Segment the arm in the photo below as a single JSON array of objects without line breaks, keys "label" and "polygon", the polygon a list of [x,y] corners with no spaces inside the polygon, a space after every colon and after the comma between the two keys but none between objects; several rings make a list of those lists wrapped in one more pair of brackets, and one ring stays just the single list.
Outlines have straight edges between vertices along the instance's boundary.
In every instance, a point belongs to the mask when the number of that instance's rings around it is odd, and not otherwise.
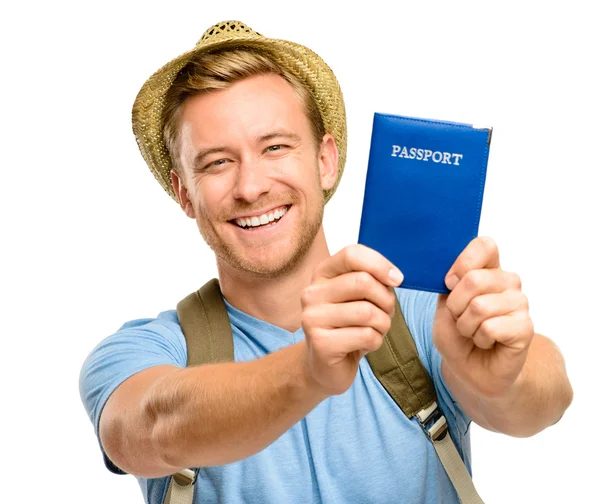
[{"label": "arm", "polygon": [[[173,473],[184,467],[198,467],[224,464],[245,458],[268,446],[328,396],[345,392],[354,381],[360,359],[368,352],[378,349],[390,325],[395,299],[393,288],[402,280],[400,272],[380,254],[361,246],[353,246],[324,261],[316,269],[311,284],[302,293],[302,323],[306,340],[251,362],[213,364],[182,369],[175,366],[166,365],[149,368],[125,380],[113,393],[103,409],[99,425],[100,439],[109,458],[124,471],[144,477],[157,477]],[[393,279],[388,276],[392,269],[399,275]]]},{"label": "arm", "polygon": [[494,242],[487,238],[476,238],[462,252],[448,273],[446,282],[451,291],[450,295],[439,295],[433,329],[434,342],[442,357],[442,374],[450,390],[464,411],[477,423],[487,429],[521,437],[530,436],[557,422],[572,401],[572,391],[566,372],[564,361],[558,349],[548,338],[534,333],[527,300],[521,289],[520,279],[517,275],[503,271],[500,267],[498,250]]},{"label": "arm", "polygon": [[185,467],[220,465],[246,457],[263,449],[303,417],[325,397],[310,380],[305,368],[305,343],[300,343],[251,362],[214,364],[183,369],[173,366],[156,366],[134,375],[118,387],[107,402],[100,420],[100,436],[104,449],[111,460],[125,471],[144,477],[158,477],[175,472]]}]

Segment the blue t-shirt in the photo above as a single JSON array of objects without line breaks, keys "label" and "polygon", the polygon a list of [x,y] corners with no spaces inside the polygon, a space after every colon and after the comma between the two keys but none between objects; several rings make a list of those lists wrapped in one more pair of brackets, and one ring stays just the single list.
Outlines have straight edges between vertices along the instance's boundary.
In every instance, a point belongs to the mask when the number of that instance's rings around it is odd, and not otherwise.
[{"label": "blue t-shirt", "polygon": [[[264,450],[246,459],[226,465],[200,469],[194,503],[321,503],[325,504],[352,503],[459,503],[458,498],[432,446],[416,420],[407,418],[374,376],[367,360],[363,358],[352,386],[343,394],[328,398]],[[101,412],[111,393],[127,378],[148,367],[167,364],[185,367],[187,361],[186,344],[175,310],[161,312],[157,318],[134,320],[123,325],[117,332],[100,343],[84,362],[80,377],[80,391],[82,400],[97,434]],[[431,332],[437,294],[403,289],[396,289],[400,305],[424,365],[434,382],[440,406],[448,421],[451,435],[470,472],[469,420],[452,397],[442,379],[440,355],[432,343]],[[246,314],[226,303],[232,327],[235,361],[246,361],[258,358],[304,339],[302,328],[292,333]],[[163,503],[168,482],[166,478],[137,478],[147,504]]]}]

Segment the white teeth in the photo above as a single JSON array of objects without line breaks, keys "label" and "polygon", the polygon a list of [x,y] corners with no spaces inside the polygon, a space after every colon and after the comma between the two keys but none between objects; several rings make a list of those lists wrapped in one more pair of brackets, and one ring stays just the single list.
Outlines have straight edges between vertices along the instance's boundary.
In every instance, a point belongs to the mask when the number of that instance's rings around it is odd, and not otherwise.
[{"label": "white teeth", "polygon": [[236,224],[241,227],[256,227],[262,225],[264,225],[279,219],[287,212],[287,207],[273,211],[267,214],[263,214],[259,216],[255,216],[247,218],[241,218],[235,219]]}]

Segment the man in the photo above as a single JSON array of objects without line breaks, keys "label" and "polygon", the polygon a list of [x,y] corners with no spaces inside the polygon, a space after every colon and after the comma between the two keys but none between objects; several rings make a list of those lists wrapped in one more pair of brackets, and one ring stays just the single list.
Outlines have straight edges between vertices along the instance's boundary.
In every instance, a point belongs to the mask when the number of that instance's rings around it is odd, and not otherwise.
[{"label": "man", "polygon": [[406,418],[374,376],[364,355],[378,349],[391,325],[396,295],[422,361],[432,379],[453,440],[462,458],[470,467],[468,426],[471,420],[488,429],[516,436],[530,436],[557,422],[571,401],[572,393],[560,352],[546,337],[535,334],[518,276],[501,270],[496,244],[485,237],[470,242],[445,277],[450,296],[401,289],[402,271],[375,251],[356,244],[330,256],[322,225],[324,205],[338,185],[345,161],[346,130],[343,100],[333,73],[317,55],[295,43],[266,39],[239,22],[224,22],[207,30],[195,49],[164,66],[144,85],[134,105],[133,120],[139,147],[158,181],[178,202],[216,254],[220,285],[233,331],[235,361],[186,368],[186,344],[175,310],[163,312],[156,318],[129,322],[94,349],[81,370],[81,395],[110,466],[137,476],[147,503],[164,502],[170,475],[186,467],[199,467],[195,502],[382,502],[458,502],[457,496],[431,444],[416,421]]}]

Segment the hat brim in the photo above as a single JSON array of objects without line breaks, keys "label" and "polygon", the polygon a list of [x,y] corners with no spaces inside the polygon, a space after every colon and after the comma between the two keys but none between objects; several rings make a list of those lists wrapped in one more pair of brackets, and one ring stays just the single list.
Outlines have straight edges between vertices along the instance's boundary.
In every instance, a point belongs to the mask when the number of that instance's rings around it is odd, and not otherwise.
[{"label": "hat brim", "polygon": [[307,86],[314,98],[323,120],[325,130],[333,136],[338,149],[338,176],[333,188],[324,191],[325,202],[329,200],[337,188],[343,172],[346,158],[347,138],[346,115],[343,97],[338,81],[329,66],[315,53],[302,45],[287,41],[267,38],[253,32],[246,34],[237,34],[212,41],[200,41],[198,46],[170,61],[151,76],[142,87],[137,96],[132,109],[132,127],[141,153],[156,179],[168,194],[177,202],[177,197],[171,183],[171,160],[163,138],[163,125],[162,120],[166,94],[178,74],[192,58],[198,54],[228,48],[251,48],[265,54],[294,75]]}]

